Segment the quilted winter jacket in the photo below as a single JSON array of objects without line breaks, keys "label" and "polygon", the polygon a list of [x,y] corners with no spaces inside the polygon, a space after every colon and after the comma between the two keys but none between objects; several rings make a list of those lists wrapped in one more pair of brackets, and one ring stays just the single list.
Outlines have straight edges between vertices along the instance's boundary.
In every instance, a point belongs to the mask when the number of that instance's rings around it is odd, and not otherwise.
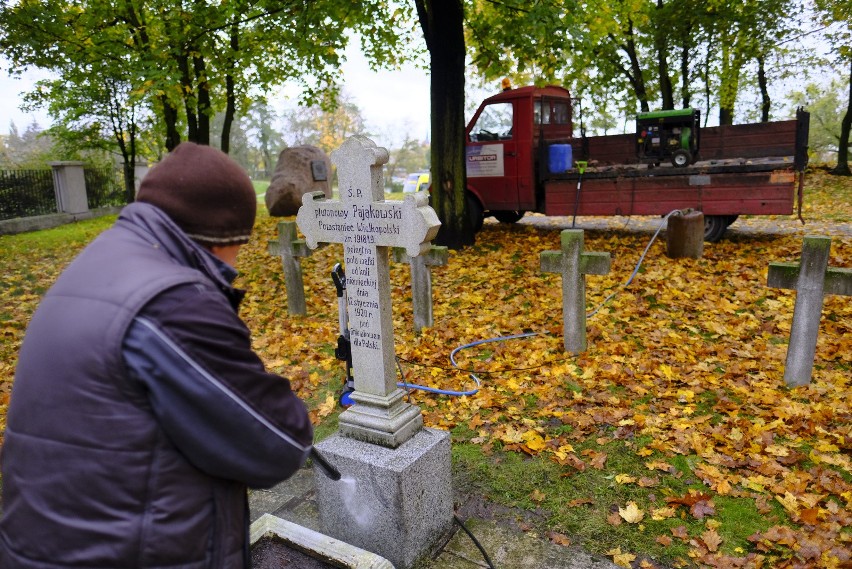
[{"label": "quilted winter jacket", "polygon": [[43,299],[28,328],[19,357],[1,456],[3,516],[0,520],[0,567],[5,569],[110,568],[226,569],[247,567],[247,486],[268,487],[292,475],[304,462],[313,435],[304,404],[291,392],[288,380],[269,373],[251,349],[249,332],[235,312],[242,294],[229,284],[235,273],[189,239],[163,212],[149,204],[127,205],[113,228],[103,233],[72,262]]}]

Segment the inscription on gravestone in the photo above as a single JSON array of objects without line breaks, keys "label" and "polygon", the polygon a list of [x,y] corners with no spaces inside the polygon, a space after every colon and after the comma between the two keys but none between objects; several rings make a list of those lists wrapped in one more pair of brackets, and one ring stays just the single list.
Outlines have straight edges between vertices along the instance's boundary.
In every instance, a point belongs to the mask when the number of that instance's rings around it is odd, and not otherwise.
[{"label": "inscription on gravestone", "polygon": [[340,200],[329,200],[320,192],[305,195],[297,217],[297,223],[309,247],[316,248],[319,243],[343,243],[346,270],[347,302],[355,392],[352,397],[356,404],[340,415],[339,422],[342,435],[394,448],[405,442],[423,426],[419,409],[402,401],[403,393],[397,386],[390,290],[388,250],[392,247],[403,247],[412,258],[428,251],[440,225],[436,214],[428,205],[428,196],[424,193],[408,195],[403,202],[385,201],[381,166],[388,161],[388,152],[364,136],[353,136],[331,155],[331,160],[337,166]]}]

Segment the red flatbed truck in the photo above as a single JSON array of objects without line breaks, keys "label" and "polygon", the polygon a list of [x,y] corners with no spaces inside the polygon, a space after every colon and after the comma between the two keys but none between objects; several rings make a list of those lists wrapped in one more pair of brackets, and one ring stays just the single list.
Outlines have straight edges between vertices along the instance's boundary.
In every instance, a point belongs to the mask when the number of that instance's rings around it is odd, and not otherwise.
[{"label": "red flatbed truck", "polygon": [[[741,214],[792,215],[798,200],[799,214],[807,159],[808,113],[800,109],[795,120],[705,128],[700,129],[700,145],[691,149],[697,153],[688,160],[678,157],[678,167],[647,159],[637,147],[645,133],[574,138],[570,92],[560,86],[511,88],[484,100],[466,128],[467,206],[477,229],[486,215],[508,223],[517,221],[527,212],[537,212],[550,216],[599,216],[664,215],[673,210],[690,208],[704,212],[706,240],[718,241],[730,224]],[[581,161],[589,164],[583,173],[572,162]]]}]

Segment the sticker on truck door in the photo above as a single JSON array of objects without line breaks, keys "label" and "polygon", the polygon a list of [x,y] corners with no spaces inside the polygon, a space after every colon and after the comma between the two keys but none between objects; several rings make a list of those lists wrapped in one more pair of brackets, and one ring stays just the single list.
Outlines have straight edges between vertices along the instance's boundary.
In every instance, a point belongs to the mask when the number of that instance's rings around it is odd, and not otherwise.
[{"label": "sticker on truck door", "polygon": [[489,144],[491,145],[473,146],[466,146],[466,169],[467,177],[497,177],[504,176],[503,144]]}]

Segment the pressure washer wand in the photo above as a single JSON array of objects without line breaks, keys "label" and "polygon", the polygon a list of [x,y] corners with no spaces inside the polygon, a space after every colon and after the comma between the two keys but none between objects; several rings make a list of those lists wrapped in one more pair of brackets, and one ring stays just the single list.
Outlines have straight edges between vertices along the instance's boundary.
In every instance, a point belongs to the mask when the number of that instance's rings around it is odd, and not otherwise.
[{"label": "pressure washer wand", "polygon": [[575,201],[574,213],[572,221],[572,228],[574,228],[579,205],[581,189],[582,179],[583,175],[588,163],[585,161],[576,161],[579,173],[577,185],[577,190],[576,194]]},{"label": "pressure washer wand", "polygon": [[339,360],[346,362],[346,376],[343,389],[339,398],[340,404],[344,407],[348,407],[355,403],[350,397],[354,389],[354,378],[352,372],[352,359],[350,335],[348,323],[346,287],[346,276],[341,266],[338,262],[333,268],[331,274],[336,290],[338,300],[340,333],[338,337],[335,357]]},{"label": "pressure washer wand", "polygon": [[348,318],[346,308],[346,285],[345,274],[340,263],[336,263],[331,273],[333,282],[335,286],[338,300],[339,316],[339,321],[340,335],[347,338],[349,337],[348,322]]},{"label": "pressure washer wand", "polygon": [[316,465],[320,467],[324,474],[334,481],[339,481],[341,478],[341,473],[335,468],[317,451],[315,447],[310,448],[309,455]]}]

